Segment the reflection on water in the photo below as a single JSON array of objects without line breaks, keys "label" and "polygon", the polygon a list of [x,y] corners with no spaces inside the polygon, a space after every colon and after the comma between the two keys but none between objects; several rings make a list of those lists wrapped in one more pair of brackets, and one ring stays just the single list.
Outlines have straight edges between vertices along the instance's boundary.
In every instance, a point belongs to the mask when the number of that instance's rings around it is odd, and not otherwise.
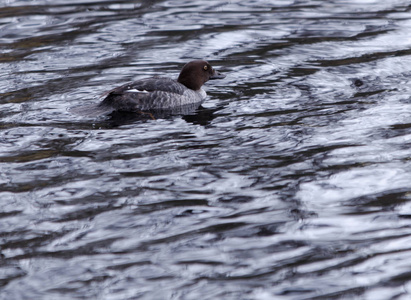
[{"label": "reflection on water", "polygon": [[[213,1],[4,1],[0,5],[0,74],[1,132],[0,139],[1,257],[1,299],[392,299],[409,299],[410,282],[411,171],[410,78],[411,72],[410,5],[405,1]],[[176,77],[184,62],[203,57],[228,77],[204,86],[209,97],[197,111],[152,119],[126,115],[108,117],[96,110],[91,114],[72,113],[77,107],[95,108],[104,92],[127,81],[155,75]]]}]

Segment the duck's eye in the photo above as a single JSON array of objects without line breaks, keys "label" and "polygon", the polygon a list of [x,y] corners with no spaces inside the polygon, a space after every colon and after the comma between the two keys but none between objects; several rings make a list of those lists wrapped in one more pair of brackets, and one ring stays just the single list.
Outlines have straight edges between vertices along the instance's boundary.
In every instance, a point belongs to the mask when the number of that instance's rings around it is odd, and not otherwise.
[{"label": "duck's eye", "polygon": [[206,72],[208,70],[208,66],[206,65],[205,64],[203,68]]}]

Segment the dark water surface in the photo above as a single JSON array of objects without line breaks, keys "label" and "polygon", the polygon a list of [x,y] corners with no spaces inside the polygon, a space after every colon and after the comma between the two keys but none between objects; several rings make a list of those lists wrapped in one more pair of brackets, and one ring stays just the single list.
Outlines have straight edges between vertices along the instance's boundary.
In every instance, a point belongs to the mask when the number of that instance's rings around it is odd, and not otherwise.
[{"label": "dark water surface", "polygon": [[[2,0],[0,7],[0,204],[0,299],[403,299],[411,297],[411,2],[403,0],[265,1],[44,1]],[[70,108],[99,102],[102,93],[127,81],[157,74],[175,77],[185,62],[204,57],[228,77],[205,84],[209,96],[202,108],[188,115],[153,120],[132,118],[111,120],[104,116],[84,116],[71,112]]]}]

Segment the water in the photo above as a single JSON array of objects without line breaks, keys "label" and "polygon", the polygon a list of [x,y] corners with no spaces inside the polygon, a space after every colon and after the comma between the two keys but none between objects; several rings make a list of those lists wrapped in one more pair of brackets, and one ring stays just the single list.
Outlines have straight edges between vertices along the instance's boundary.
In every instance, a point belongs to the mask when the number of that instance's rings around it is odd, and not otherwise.
[{"label": "water", "polygon": [[[0,121],[1,260],[0,267],[1,299],[385,299],[409,299],[411,291],[411,84],[411,6],[406,0],[291,1],[24,1],[2,0],[0,6]],[[147,120],[132,118],[111,120],[103,115],[86,116],[73,113],[72,108],[97,103],[104,92],[128,81],[158,74],[175,78],[184,62],[203,57],[228,77],[205,84],[209,96],[202,108],[187,115]]]}]

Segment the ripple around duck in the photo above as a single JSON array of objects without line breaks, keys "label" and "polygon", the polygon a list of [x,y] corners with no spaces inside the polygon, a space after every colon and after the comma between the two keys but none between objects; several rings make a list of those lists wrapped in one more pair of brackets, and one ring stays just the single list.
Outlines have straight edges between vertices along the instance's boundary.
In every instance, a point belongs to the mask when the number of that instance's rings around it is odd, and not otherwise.
[{"label": "ripple around duck", "polygon": [[[211,2],[182,1],[31,1],[9,1],[0,8],[0,49],[0,107],[0,178],[1,294],[4,299],[81,299],[322,299],[338,298],[371,299],[408,299],[410,246],[410,88],[410,7],[407,1],[285,1]],[[163,119],[107,118],[94,108],[104,92],[127,81],[157,74],[174,77],[185,61],[205,57],[228,77],[205,85],[209,98],[198,110],[185,116],[169,116]],[[84,107],[91,113],[77,114]]]}]

